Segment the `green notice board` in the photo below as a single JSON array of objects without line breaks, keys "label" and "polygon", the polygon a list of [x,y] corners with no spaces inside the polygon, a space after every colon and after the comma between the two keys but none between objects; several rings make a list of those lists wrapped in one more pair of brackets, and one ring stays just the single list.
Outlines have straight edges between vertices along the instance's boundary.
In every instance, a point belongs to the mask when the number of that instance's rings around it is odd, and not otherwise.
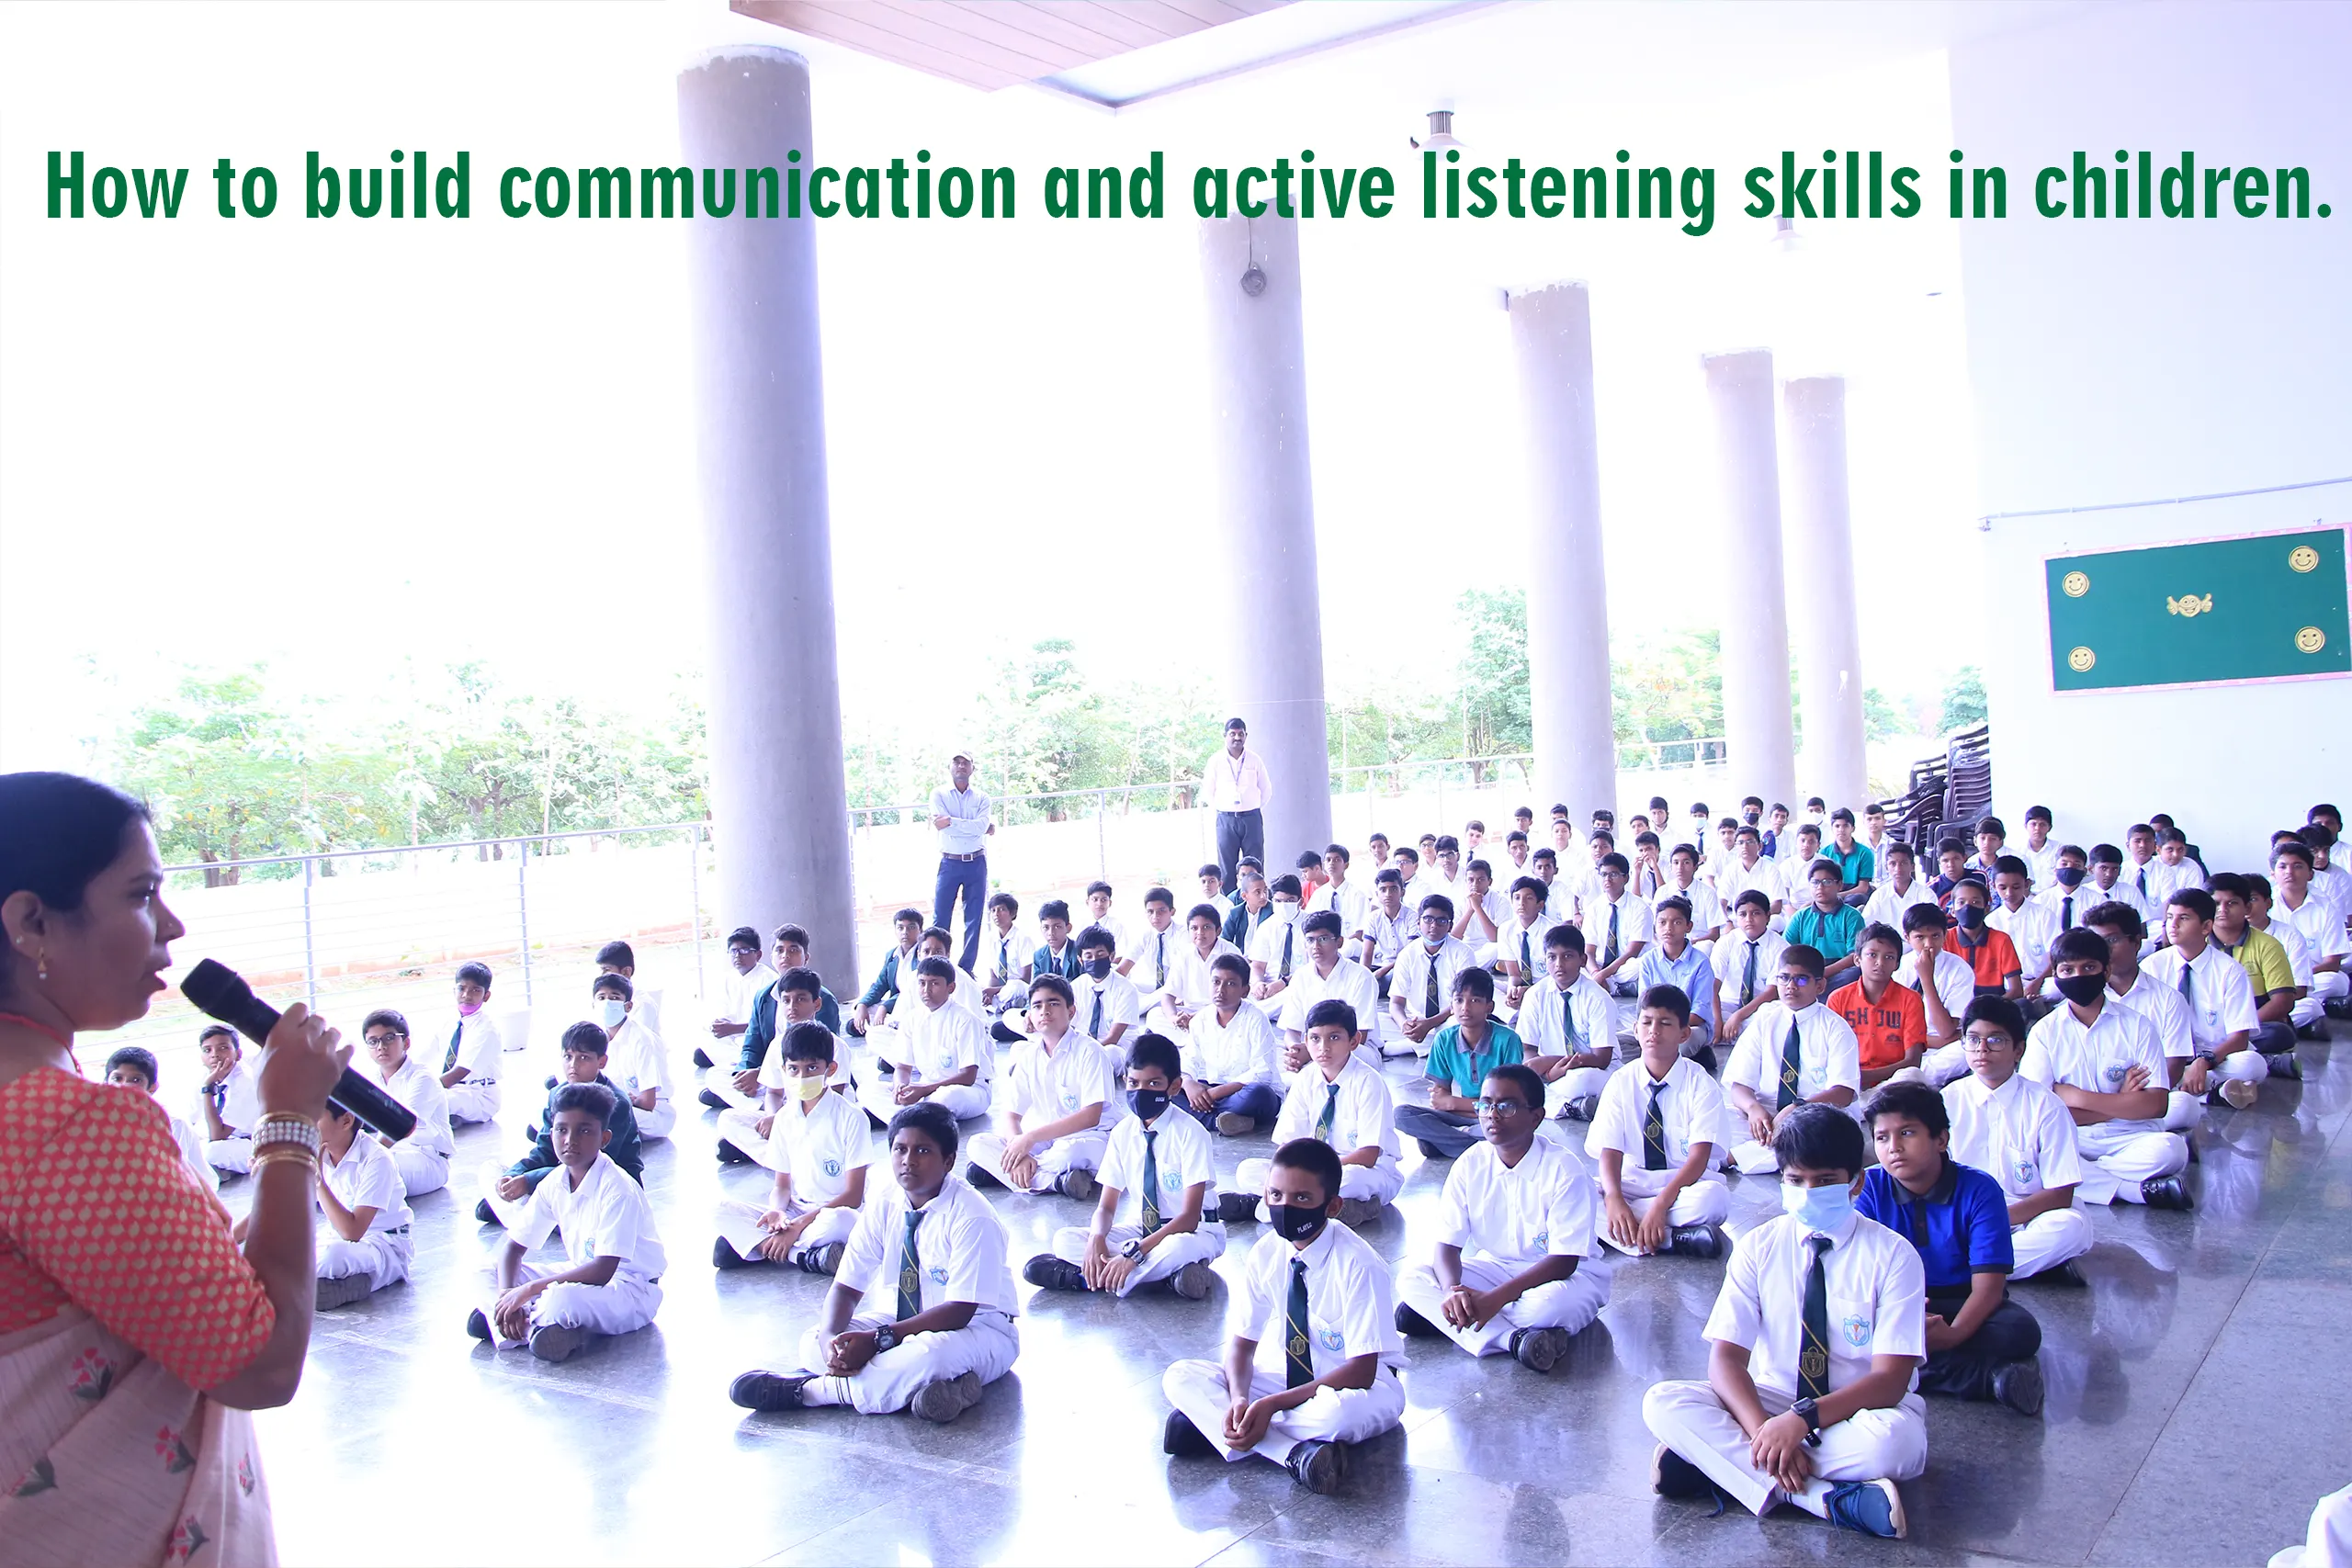
[{"label": "green notice board", "polygon": [[2052,683],[2059,693],[2301,678],[2352,673],[2352,624],[2348,624],[2346,528],[2338,526],[2049,558],[2045,565]]}]

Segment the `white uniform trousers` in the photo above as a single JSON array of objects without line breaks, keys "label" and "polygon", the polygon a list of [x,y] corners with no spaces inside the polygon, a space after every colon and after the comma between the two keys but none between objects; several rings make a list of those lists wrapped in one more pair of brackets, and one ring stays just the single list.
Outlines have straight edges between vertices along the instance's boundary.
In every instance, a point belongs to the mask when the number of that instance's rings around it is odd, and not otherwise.
[{"label": "white uniform trousers", "polygon": [[[1730,1195],[1727,1184],[1711,1174],[1684,1187],[1668,1212],[1669,1226],[1721,1224],[1729,1213]],[[1653,1170],[1628,1162],[1622,1168],[1619,1186],[1639,1218],[1643,1202],[1660,1194],[1674,1176],[1674,1170]],[[1605,1229],[1605,1216],[1600,1239],[1611,1247],[1626,1251]]]},{"label": "white uniform trousers", "polygon": [[758,1163],[768,1165],[767,1138],[756,1128],[759,1122],[779,1112],[766,1111],[756,1098],[718,1113],[717,1134]]},{"label": "white uniform trousers", "polygon": [[[1743,1137],[1730,1145],[1729,1156],[1733,1167],[1743,1176],[1770,1174],[1778,1171],[1777,1155],[1771,1144],[1752,1138]],[[1742,1117],[1740,1124],[1744,1129],[1745,1122]]]},{"label": "white uniform trousers", "polygon": [[[599,1286],[570,1281],[552,1285],[534,1298],[528,1309],[530,1327],[561,1326],[580,1328],[605,1335],[621,1335],[650,1325],[663,1298],[660,1284],[623,1267],[607,1284]],[[504,1339],[496,1327],[494,1306],[500,1293],[494,1287],[482,1311],[491,1323],[497,1349],[516,1348],[528,1341]],[[516,1283],[525,1283],[558,1271],[526,1265],[518,1268]]]},{"label": "white uniform trousers", "polygon": [[402,1180],[404,1196],[413,1198],[440,1190],[448,1185],[450,1171],[450,1157],[418,1144],[413,1138],[395,1143],[389,1150]]},{"label": "white uniform trousers", "polygon": [[1064,1134],[1035,1146],[1030,1152],[1036,1165],[1033,1179],[1024,1186],[1005,1174],[1005,1152],[1008,1139],[994,1132],[976,1134],[965,1143],[970,1161],[1013,1190],[1043,1194],[1054,1190],[1056,1178],[1073,1169],[1097,1170],[1107,1146],[1108,1132],[1099,1126]]},{"label": "white uniform trousers", "polygon": [[[903,1409],[918,1390],[933,1382],[953,1380],[968,1371],[977,1374],[983,1384],[993,1382],[1010,1370],[1020,1352],[1017,1328],[1012,1317],[996,1309],[979,1308],[965,1329],[913,1335],[874,1359],[846,1382],[854,1409],[865,1415],[888,1414]],[[820,1325],[811,1325],[799,1344],[800,1370],[808,1374],[825,1375],[825,1348]],[[880,1314],[862,1314],[853,1317],[848,1329],[869,1332],[894,1320]]]},{"label": "white uniform trousers", "polygon": [[756,1091],[747,1096],[735,1089],[735,1079],[742,1070],[729,1061],[703,1070],[700,1076],[700,1085],[727,1102],[730,1108],[756,1108],[761,1102],[761,1095]]},{"label": "white uniform trousers", "polygon": [[507,1167],[495,1158],[484,1160],[478,1169],[478,1196],[488,1204],[500,1224],[510,1231],[519,1224],[529,1207],[533,1194],[528,1188],[519,1198],[509,1200],[497,1196],[497,1184],[507,1176]]},{"label": "white uniform trousers", "polygon": [[2204,1105],[2201,1098],[2176,1089],[2168,1093],[2166,1110],[2161,1122],[2165,1131],[2186,1134],[2198,1126],[2203,1118]]},{"label": "white uniform trousers", "polygon": [[1547,1083],[1545,1089],[1545,1109],[1548,1116],[1563,1116],[1572,1100],[1588,1097],[1598,1098],[1605,1089],[1611,1067],[1586,1067],[1567,1069],[1556,1079]]},{"label": "white uniform trousers", "polygon": [[[758,1249],[771,1234],[758,1224],[768,1207],[726,1200],[719,1204],[717,1232],[741,1258],[755,1261],[766,1261]],[[854,1208],[816,1206],[814,1217],[794,1246],[791,1257],[796,1263],[807,1254],[831,1243],[846,1243],[854,1231],[860,1212]],[[787,1220],[797,1220],[812,1209],[791,1200],[783,1210]]]},{"label": "white uniform trousers", "polygon": [[2120,1198],[2129,1201],[2141,1201],[2140,1184],[2147,1179],[2177,1174],[2187,1168],[2188,1156],[2187,1142],[2177,1133],[2117,1131],[2109,1124],[2092,1124],[2076,1127],[2077,1149],[2091,1161],[2076,1191],[2081,1202],[2111,1203]]},{"label": "white uniform trousers", "polygon": [[641,1142],[671,1137],[679,1116],[676,1102],[664,1095],[658,1095],[654,1108],[648,1110],[632,1107]]},{"label": "white uniform trousers", "polygon": [[316,1278],[323,1280],[367,1276],[371,1292],[408,1278],[413,1254],[413,1238],[407,1225],[395,1230],[370,1230],[358,1240],[322,1239],[318,1247],[315,1266]]},{"label": "white uniform trousers", "polygon": [[[1907,1480],[1923,1472],[1928,1441],[1922,1401],[1917,1393],[1907,1393],[1897,1407],[1866,1409],[1821,1431],[1819,1447],[1809,1451],[1815,1472],[1804,1490],[1783,1495],[1771,1477],[1752,1465],[1750,1440],[1706,1381],[1670,1381],[1653,1385],[1644,1399],[1644,1417],[1655,1438],[1702,1472],[1724,1492],[1758,1516],[1783,1500],[1826,1518],[1828,1495],[1834,1483],[1851,1481]],[[1784,1413],[1793,1403],[1793,1396],[1758,1387],[1758,1402],[1770,1415]]]},{"label": "white uniform trousers", "polygon": [[469,1123],[493,1122],[501,1109],[502,1097],[498,1080],[471,1077],[446,1089],[449,1114],[453,1122]]},{"label": "white uniform trousers", "polygon": [[[1416,1264],[1400,1272],[1397,1282],[1400,1299],[1425,1320],[1474,1356],[1507,1354],[1513,1333],[1521,1329],[1558,1328],[1574,1335],[1590,1324],[1609,1300],[1611,1263],[1605,1258],[1583,1258],[1570,1278],[1533,1287],[1479,1327],[1457,1327],[1446,1320],[1441,1304],[1444,1292],[1430,1265]],[[1484,1258],[1464,1258],[1460,1266],[1463,1283],[1475,1291],[1490,1291],[1512,1278],[1515,1271]]]},{"label": "white uniform trousers", "polygon": [[2312,1513],[2304,1541],[2281,1550],[2268,1560],[2268,1568],[2344,1568],[2352,1563],[2352,1485],[2321,1498]]},{"label": "white uniform trousers", "polygon": [[[1224,1442],[1225,1420],[1232,1401],[1223,1365],[1211,1360],[1190,1359],[1174,1362],[1163,1376],[1163,1393],[1170,1404],[1184,1415],[1227,1462],[1255,1452],[1279,1463],[1285,1461],[1298,1442],[1306,1440],[1363,1442],[1399,1425],[1406,1403],[1401,1384],[1392,1371],[1380,1367],[1370,1388],[1356,1390],[1318,1389],[1310,1400],[1272,1416],[1266,1435],[1253,1450],[1233,1450]],[[1251,1400],[1284,1391],[1283,1376],[1253,1366],[1250,1395]]]},{"label": "white uniform trousers", "polygon": [[[1402,1185],[1402,1172],[1393,1162],[1384,1162],[1371,1167],[1343,1165],[1340,1196],[1344,1199],[1360,1200],[1380,1204],[1392,1203]],[[1261,1195],[1272,1163],[1270,1158],[1254,1158],[1241,1161],[1237,1168],[1235,1190]],[[1269,1223],[1268,1209],[1261,1196],[1256,1212],[1260,1223]]]},{"label": "white uniform trousers", "polygon": [[2094,1228],[2087,1215],[2071,1207],[2040,1213],[2023,1225],[2012,1227],[2014,1263],[2009,1278],[2014,1280],[2029,1278],[2085,1254],[2096,1240]]},{"label": "white uniform trousers", "polygon": [[1964,1042],[1956,1041],[1949,1044],[1926,1052],[1919,1069],[1920,1075],[1928,1085],[1939,1089],[1968,1074]]},{"label": "white uniform trousers", "polygon": [[[898,1086],[894,1076],[884,1075],[870,1067],[860,1075],[856,1097],[860,1106],[887,1125],[901,1108],[894,1099]],[[959,1122],[988,1114],[990,1107],[990,1089],[987,1084],[947,1087],[934,1091],[927,1100],[944,1106]]]},{"label": "white uniform trousers", "polygon": [[2298,1028],[2319,1021],[2324,1015],[2324,1004],[2330,1000],[2341,1000],[2352,992],[2352,984],[2342,971],[2314,974],[2310,993],[2293,1005],[2289,1020]]},{"label": "white uniform trousers", "polygon": [[[1193,1262],[1212,1263],[1226,1250],[1227,1237],[1222,1224],[1206,1224],[1193,1231],[1169,1236],[1138,1261],[1117,1294],[1124,1298],[1143,1285],[1166,1280]],[[1091,1229],[1084,1227],[1061,1227],[1054,1233],[1052,1251],[1063,1260],[1083,1268]],[[1127,1240],[1139,1239],[1147,1233],[1135,1225],[1114,1225],[1105,1235],[1113,1254]]]},{"label": "white uniform trousers", "polygon": [[2209,1074],[2209,1094],[2224,1079],[2235,1079],[2259,1085],[2270,1076],[2267,1058],[2260,1052],[2249,1046],[2239,1050],[2220,1060]]},{"label": "white uniform trousers", "polygon": [[251,1138],[240,1136],[222,1140],[206,1140],[204,1146],[207,1160],[218,1172],[242,1174],[249,1170],[253,1153],[253,1144]]}]

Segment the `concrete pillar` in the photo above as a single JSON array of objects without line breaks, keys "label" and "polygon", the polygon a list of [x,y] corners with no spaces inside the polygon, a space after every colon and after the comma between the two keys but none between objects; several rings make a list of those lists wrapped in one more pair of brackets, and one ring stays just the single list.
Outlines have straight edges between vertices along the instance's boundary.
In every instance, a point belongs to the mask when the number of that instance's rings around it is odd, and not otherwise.
[{"label": "concrete pillar", "polygon": [[[711,808],[720,877],[713,914],[719,930],[798,920],[813,937],[812,961],[838,991],[856,976],[852,880],[833,604],[813,221],[743,216],[695,218],[687,227],[707,571]],[[682,162],[691,167],[786,167],[791,149],[811,157],[810,82],[805,59],[782,48],[734,46],[706,52],[678,74]]]},{"label": "concrete pillar", "polygon": [[[1296,221],[1271,217],[1201,220],[1198,245],[1204,297],[1215,513],[1206,533],[1218,619],[1215,642],[1224,663],[1223,701],[1250,726],[1251,747],[1264,757],[1274,795],[1264,812],[1269,874],[1279,874],[1303,848],[1322,849],[1331,837],[1329,772],[1317,570],[1306,409],[1301,283]],[[1219,735],[1199,737],[1204,760],[1218,748]]]},{"label": "concrete pillar", "polygon": [[1583,284],[1565,283],[1510,298],[1509,310],[1521,389],[1532,503],[1530,559],[1525,576],[1535,809],[1565,802],[1577,823],[1588,822],[1595,807],[1615,808],[1615,761],[1605,572],[1599,504],[1589,298]]},{"label": "concrete pillar", "polygon": [[1789,424],[1791,466],[1788,562],[1795,594],[1792,606],[1804,743],[1802,775],[1807,793],[1819,793],[1834,809],[1841,805],[1860,813],[1868,790],[1855,578],[1849,500],[1845,424],[1845,382],[1839,376],[1791,378],[1781,390]]},{"label": "concrete pillar", "polygon": [[1702,357],[1714,429],[1724,536],[1722,558],[1727,580],[1722,645],[1723,692],[1729,778],[1736,794],[1755,794],[1795,807],[1792,718],[1774,414],[1774,377],[1770,351],[1746,350]]}]

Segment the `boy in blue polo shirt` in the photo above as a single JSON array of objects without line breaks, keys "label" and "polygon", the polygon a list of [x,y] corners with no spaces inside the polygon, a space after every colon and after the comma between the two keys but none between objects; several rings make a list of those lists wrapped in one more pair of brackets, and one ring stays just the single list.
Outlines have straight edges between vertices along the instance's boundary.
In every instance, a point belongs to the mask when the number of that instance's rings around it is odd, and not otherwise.
[{"label": "boy in blue polo shirt", "polygon": [[1926,1278],[1925,1362],[1917,1381],[1921,1392],[2000,1403],[2025,1416],[2038,1415],[2043,1404],[2044,1386],[2037,1358],[2042,1334],[2031,1314],[2005,1295],[2014,1263],[2007,1195],[1994,1178],[1949,1159],[1950,1121],[1943,1097],[1922,1083],[1905,1080],[1882,1087],[1865,1107],[1878,1165],[1864,1174],[1857,1211],[1910,1240],[1919,1253]]},{"label": "boy in blue polo shirt", "polygon": [[1691,942],[1692,908],[1688,897],[1670,893],[1657,901],[1653,915],[1657,942],[1643,953],[1638,972],[1639,991],[1645,996],[1657,987],[1670,986],[1682,992],[1690,1004],[1689,1032],[1680,1052],[1713,1073],[1716,1067],[1712,1049],[1719,1030],[1719,987],[1710,954]]},{"label": "boy in blue polo shirt", "polygon": [[1855,949],[1865,922],[1860,910],[1843,902],[1843,875],[1834,861],[1817,858],[1811,863],[1806,874],[1813,897],[1809,905],[1791,911],[1782,933],[1788,944],[1810,946],[1821,953],[1825,962],[1825,977],[1833,980],[1856,965]]},{"label": "boy in blue polo shirt", "polygon": [[1433,1035],[1425,1075],[1430,1104],[1398,1106],[1394,1121],[1399,1135],[1416,1137],[1425,1157],[1453,1159],[1481,1141],[1475,1104],[1486,1077],[1498,1066],[1522,1062],[1526,1054],[1520,1035],[1493,1018],[1493,977],[1484,967],[1465,967],[1454,976],[1452,990],[1454,1018]]}]

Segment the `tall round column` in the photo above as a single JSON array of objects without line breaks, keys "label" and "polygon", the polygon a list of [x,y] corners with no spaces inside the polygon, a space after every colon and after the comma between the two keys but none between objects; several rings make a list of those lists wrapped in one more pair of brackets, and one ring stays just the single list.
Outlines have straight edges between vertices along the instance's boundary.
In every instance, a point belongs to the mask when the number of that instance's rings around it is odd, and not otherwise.
[{"label": "tall round column", "polygon": [[1777,462],[1772,360],[1769,350],[1746,350],[1702,357],[1714,431],[1724,535],[1721,557],[1727,580],[1722,644],[1722,680],[1729,776],[1737,791],[1794,807],[1793,731]]},{"label": "tall round column", "polygon": [[1519,373],[1532,504],[1529,563],[1525,577],[1536,808],[1565,802],[1576,822],[1586,822],[1595,807],[1615,807],[1615,750],[1611,683],[1592,672],[1608,671],[1610,649],[1598,480],[1589,299],[1583,284],[1565,283],[1510,298],[1510,329]]},{"label": "tall round column", "polygon": [[1868,789],[1855,578],[1849,513],[1845,423],[1845,382],[1840,376],[1792,378],[1782,388],[1782,402],[1789,423],[1791,470],[1787,560],[1803,596],[1793,626],[1804,742],[1802,773],[1809,792],[1819,793],[1834,808],[1842,805],[1859,813]]},{"label": "tall round column", "polygon": [[[697,216],[687,227],[707,572],[711,809],[720,876],[716,911],[720,928],[797,920],[811,931],[812,963],[839,985],[856,975],[850,847],[838,677],[813,228],[809,218],[747,218]],[[736,46],[707,51],[678,74],[682,159],[689,167],[786,168],[789,151],[811,158],[810,92],[807,61],[784,48]]]},{"label": "tall round column", "polygon": [[[1265,761],[1274,788],[1264,813],[1269,874],[1279,874],[1303,848],[1322,849],[1331,837],[1330,784],[1317,555],[1307,434],[1300,267],[1295,220],[1268,218],[1201,220],[1198,246],[1204,298],[1215,511],[1207,535],[1219,616],[1216,643],[1225,660],[1224,696]],[[1201,737],[1203,757],[1217,747],[1216,735]]]}]

